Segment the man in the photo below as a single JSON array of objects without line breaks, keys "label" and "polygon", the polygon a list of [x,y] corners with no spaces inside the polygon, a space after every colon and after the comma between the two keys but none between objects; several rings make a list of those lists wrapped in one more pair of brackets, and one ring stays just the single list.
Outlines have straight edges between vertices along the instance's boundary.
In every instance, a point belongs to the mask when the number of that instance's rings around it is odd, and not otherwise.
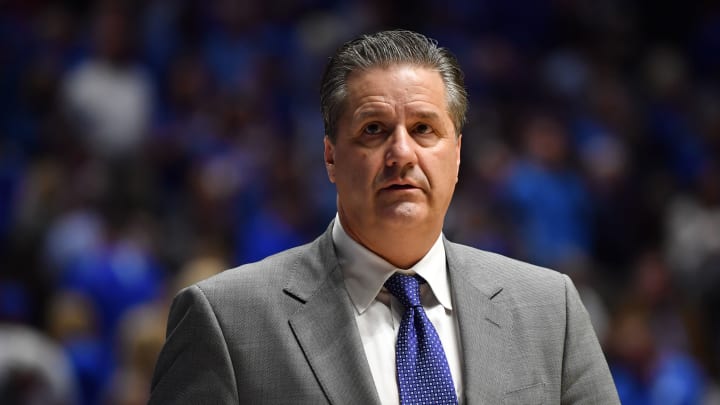
[{"label": "man", "polygon": [[323,78],[321,101],[326,130],[324,156],[329,179],[336,185],[338,213],[328,230],[314,242],[220,274],[186,289],[177,296],[170,313],[167,340],[156,367],[150,403],[354,404],[443,403],[488,404],[511,403],[619,403],[612,380],[585,310],[572,283],[565,275],[446,241],[440,232],[456,184],[460,161],[461,135],[467,104],[462,74],[453,55],[422,35],[406,31],[389,31],[361,37],[342,46],[330,61]]}]

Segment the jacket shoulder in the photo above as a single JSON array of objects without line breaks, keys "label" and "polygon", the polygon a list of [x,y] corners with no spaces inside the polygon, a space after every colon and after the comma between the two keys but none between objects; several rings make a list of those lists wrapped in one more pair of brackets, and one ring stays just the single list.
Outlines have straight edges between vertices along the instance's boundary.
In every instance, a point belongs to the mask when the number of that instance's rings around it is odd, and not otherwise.
[{"label": "jacket shoulder", "polygon": [[277,253],[256,262],[244,264],[224,271],[209,278],[197,283],[198,287],[204,291],[221,291],[227,289],[247,288],[253,286],[273,285],[277,282],[288,277],[289,271],[293,268],[303,255],[307,254],[311,244],[307,244]]},{"label": "jacket shoulder", "polygon": [[453,260],[457,265],[467,269],[473,279],[477,279],[484,284],[490,283],[504,286],[506,289],[509,285],[514,290],[520,291],[531,290],[540,291],[548,289],[553,290],[560,288],[564,289],[567,276],[554,270],[528,263],[499,254],[478,249],[468,246],[447,241],[448,258]]}]

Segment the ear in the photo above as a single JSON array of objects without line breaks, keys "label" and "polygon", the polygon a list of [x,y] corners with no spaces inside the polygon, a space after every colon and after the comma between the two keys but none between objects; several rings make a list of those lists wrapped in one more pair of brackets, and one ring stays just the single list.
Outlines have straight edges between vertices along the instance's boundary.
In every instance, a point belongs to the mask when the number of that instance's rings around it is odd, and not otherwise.
[{"label": "ear", "polygon": [[330,182],[335,183],[335,147],[327,135],[324,138],[324,156],[325,164],[328,176]]},{"label": "ear", "polygon": [[461,152],[462,134],[459,134],[457,138],[456,152],[457,154],[457,165],[456,182],[457,182],[459,174],[459,170],[461,158]]}]

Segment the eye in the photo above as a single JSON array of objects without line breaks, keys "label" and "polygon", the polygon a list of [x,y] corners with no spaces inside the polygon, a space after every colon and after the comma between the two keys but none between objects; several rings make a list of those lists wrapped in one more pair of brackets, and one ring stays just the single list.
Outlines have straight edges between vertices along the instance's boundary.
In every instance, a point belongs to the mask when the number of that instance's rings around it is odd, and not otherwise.
[{"label": "eye", "polygon": [[382,132],[382,128],[380,124],[376,123],[370,123],[364,127],[363,132],[367,134],[374,135],[379,134]]},{"label": "eye", "polygon": [[433,131],[432,127],[426,124],[422,123],[419,124],[414,127],[414,132],[420,134],[428,134],[433,132]]}]

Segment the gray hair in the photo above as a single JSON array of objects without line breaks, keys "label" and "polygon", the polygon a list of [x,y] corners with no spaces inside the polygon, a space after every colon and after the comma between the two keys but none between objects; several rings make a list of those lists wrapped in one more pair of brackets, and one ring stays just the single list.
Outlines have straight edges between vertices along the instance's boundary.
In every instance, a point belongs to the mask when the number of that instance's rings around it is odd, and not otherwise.
[{"label": "gray hair", "polygon": [[454,55],[448,49],[438,46],[436,41],[415,32],[403,30],[390,30],[362,36],[342,45],[330,59],[323,76],[321,84],[321,110],[324,122],[326,136],[334,143],[336,139],[337,123],[345,105],[347,94],[347,78],[352,72],[365,70],[375,67],[386,67],[399,64],[415,65],[435,70],[439,73],[444,83],[447,102],[447,109],[455,127],[456,135],[459,135],[466,121],[467,102],[467,92],[464,85],[464,76]]}]

